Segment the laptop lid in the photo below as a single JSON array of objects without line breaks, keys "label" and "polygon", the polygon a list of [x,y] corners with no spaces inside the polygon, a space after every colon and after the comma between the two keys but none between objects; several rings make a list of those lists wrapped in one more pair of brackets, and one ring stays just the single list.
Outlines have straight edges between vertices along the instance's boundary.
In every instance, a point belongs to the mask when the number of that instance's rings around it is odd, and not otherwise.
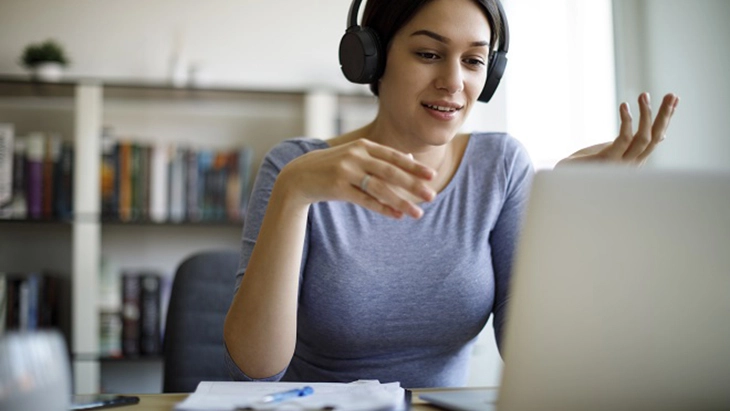
[{"label": "laptop lid", "polygon": [[730,202],[730,174],[712,174],[704,172],[641,170],[608,167],[594,168],[586,166],[543,171],[536,174],[515,261],[504,346],[505,365],[498,403],[498,410],[557,409],[564,410],[703,409],[730,409]]}]

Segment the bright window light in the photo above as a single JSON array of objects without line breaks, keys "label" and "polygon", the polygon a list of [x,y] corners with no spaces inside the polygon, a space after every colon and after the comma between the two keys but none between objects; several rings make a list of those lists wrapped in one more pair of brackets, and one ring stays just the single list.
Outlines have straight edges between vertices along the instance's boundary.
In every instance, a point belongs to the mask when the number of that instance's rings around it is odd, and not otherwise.
[{"label": "bright window light", "polygon": [[618,130],[618,106],[616,98],[613,29],[611,0],[513,0],[504,2],[509,19],[511,33],[508,68],[504,80],[506,104],[506,130],[521,141],[529,152],[537,169],[553,167],[556,162],[581,148],[614,139]]}]

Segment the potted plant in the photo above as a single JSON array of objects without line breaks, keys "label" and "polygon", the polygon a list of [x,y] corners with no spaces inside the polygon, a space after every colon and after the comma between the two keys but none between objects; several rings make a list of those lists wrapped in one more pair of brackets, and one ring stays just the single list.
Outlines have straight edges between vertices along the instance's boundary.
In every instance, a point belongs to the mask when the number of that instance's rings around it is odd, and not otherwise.
[{"label": "potted plant", "polygon": [[28,45],[25,49],[21,57],[21,64],[32,71],[35,78],[44,81],[60,81],[64,68],[70,63],[61,45],[53,40],[49,39],[42,43],[36,43]]}]

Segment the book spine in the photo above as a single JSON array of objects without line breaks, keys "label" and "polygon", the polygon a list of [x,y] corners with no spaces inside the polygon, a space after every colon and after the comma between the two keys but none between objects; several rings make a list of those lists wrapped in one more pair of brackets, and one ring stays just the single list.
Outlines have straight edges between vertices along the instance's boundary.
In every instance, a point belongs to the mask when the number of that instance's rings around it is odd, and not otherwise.
[{"label": "book spine", "polygon": [[227,175],[228,171],[227,166],[229,153],[225,152],[217,152],[213,164],[214,174],[213,178],[214,182],[214,193],[212,197],[212,209],[213,213],[212,218],[218,221],[224,221],[226,218],[226,191]]},{"label": "book spine", "polygon": [[198,208],[197,219],[202,220],[210,220],[212,216],[212,197],[214,189],[212,176],[213,154],[210,150],[200,150],[197,154],[198,173],[197,176],[197,196],[196,203]]},{"label": "book spine", "polygon": [[58,278],[45,274],[40,276],[39,289],[39,301],[38,324],[39,328],[60,327],[60,322],[59,313],[60,309],[59,288],[60,287]]},{"label": "book spine", "polygon": [[100,166],[100,180],[101,214],[104,219],[113,218],[118,214],[113,202],[115,194],[116,169],[115,165],[116,161],[115,157],[117,144],[111,138],[103,137],[101,143],[102,156]]},{"label": "book spine", "polygon": [[122,277],[122,349],[124,357],[137,357],[140,353],[140,302],[141,294],[139,276],[129,273],[124,273]]},{"label": "book spine", "polygon": [[151,159],[152,147],[148,145],[140,146],[140,175],[139,180],[141,186],[139,190],[140,194],[139,206],[140,210],[140,219],[144,221],[149,221],[150,203],[151,179]]},{"label": "book spine", "polygon": [[39,274],[35,273],[32,273],[27,276],[26,282],[28,290],[27,300],[27,317],[26,330],[33,331],[38,329],[38,321],[40,309],[39,310],[40,296],[40,281]]},{"label": "book spine", "polygon": [[199,221],[201,217],[201,213],[198,196],[199,186],[198,182],[199,178],[198,157],[197,152],[193,149],[189,149],[186,154],[186,205],[187,217],[189,221]]},{"label": "book spine", "polygon": [[141,355],[155,355],[161,353],[160,334],[160,322],[161,318],[160,311],[160,276],[156,274],[144,274],[140,276],[141,290],[140,338]]},{"label": "book spine", "polygon": [[19,281],[19,288],[18,297],[19,301],[18,306],[18,329],[22,331],[27,331],[28,329],[29,298],[29,285],[27,279],[23,279]]},{"label": "book spine", "polygon": [[131,195],[131,216],[130,218],[132,221],[139,220],[141,216],[141,205],[142,197],[141,193],[142,189],[141,178],[142,169],[141,164],[141,146],[137,143],[133,143],[131,150],[131,169],[130,167],[131,185],[130,189]]},{"label": "book spine", "polygon": [[13,174],[13,200],[9,208],[10,210],[11,218],[19,219],[23,219],[27,218],[26,176],[27,162],[27,138],[17,137],[15,143],[14,151]]},{"label": "book spine", "polygon": [[6,329],[7,319],[8,301],[8,297],[7,274],[0,272],[0,336],[2,336]]},{"label": "book spine", "polygon": [[74,151],[72,142],[64,142],[61,147],[61,152],[57,169],[57,186],[55,206],[55,212],[57,217],[62,220],[71,220],[73,212],[73,173]]},{"label": "book spine", "polygon": [[57,189],[55,172],[60,156],[61,146],[62,142],[59,134],[48,134],[46,140],[45,154],[43,164],[43,178],[42,213],[42,217],[47,220],[51,219],[55,216],[54,211],[54,207],[55,197]]},{"label": "book spine", "polygon": [[43,210],[43,166],[45,147],[45,136],[40,133],[32,133],[28,138],[26,172],[26,189],[28,208],[28,216],[32,219],[41,219]]},{"label": "book spine", "polygon": [[119,180],[118,217],[121,221],[131,221],[131,216],[132,197],[131,180],[132,147],[130,142],[126,141],[120,143],[119,150]]},{"label": "book spine", "polygon": [[181,148],[171,148],[171,158],[169,176],[170,184],[169,199],[169,219],[174,222],[180,222],[184,220],[186,212],[185,208],[186,196],[186,191],[185,178],[186,174],[185,149]]},{"label": "book spine", "polygon": [[150,217],[152,221],[159,222],[164,222],[168,217],[168,212],[169,170],[169,148],[160,144],[158,144],[152,147],[151,169],[150,208]]},{"label": "book spine", "polygon": [[6,306],[7,310],[6,315],[6,329],[10,330],[19,328],[19,294],[20,280],[8,276],[6,281],[7,295],[7,301]]},{"label": "book spine", "polygon": [[0,123],[0,208],[9,205],[13,196],[13,178],[14,142],[14,124]]}]

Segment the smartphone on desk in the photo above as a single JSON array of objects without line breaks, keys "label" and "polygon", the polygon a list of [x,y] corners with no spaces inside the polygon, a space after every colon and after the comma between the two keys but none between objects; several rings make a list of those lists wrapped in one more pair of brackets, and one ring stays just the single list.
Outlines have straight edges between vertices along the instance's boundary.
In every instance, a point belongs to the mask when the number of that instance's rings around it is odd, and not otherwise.
[{"label": "smartphone on desk", "polygon": [[131,405],[139,403],[139,397],[126,395],[108,394],[89,394],[87,395],[73,395],[70,409],[71,411],[82,410],[92,410],[116,407],[127,405]]}]

